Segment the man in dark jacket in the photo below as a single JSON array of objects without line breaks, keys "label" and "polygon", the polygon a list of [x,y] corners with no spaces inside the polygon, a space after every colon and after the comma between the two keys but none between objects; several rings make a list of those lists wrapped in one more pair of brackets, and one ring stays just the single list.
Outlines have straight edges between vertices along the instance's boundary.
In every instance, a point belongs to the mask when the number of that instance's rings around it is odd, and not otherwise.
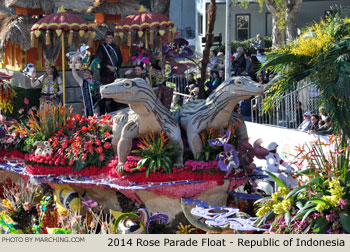
[{"label": "man in dark jacket", "polygon": [[[101,67],[100,70],[100,74],[101,82],[103,85],[111,83],[117,78],[119,78],[119,69],[123,61],[122,55],[119,47],[113,44],[114,33],[112,31],[108,31],[105,36],[106,42],[99,46],[96,54],[96,58],[99,59]],[[126,107],[121,104],[120,105],[111,99],[102,99],[100,103],[100,110],[101,114],[108,113],[116,110],[122,107]]]}]

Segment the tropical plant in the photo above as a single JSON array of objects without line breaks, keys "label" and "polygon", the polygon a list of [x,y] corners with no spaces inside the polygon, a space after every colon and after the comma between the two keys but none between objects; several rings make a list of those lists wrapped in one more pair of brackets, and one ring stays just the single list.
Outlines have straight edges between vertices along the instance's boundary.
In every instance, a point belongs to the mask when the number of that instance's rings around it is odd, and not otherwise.
[{"label": "tropical plant", "polygon": [[13,132],[22,136],[22,141],[25,141],[24,150],[28,152],[32,149],[35,142],[38,141],[46,141],[51,137],[58,131],[66,126],[66,121],[70,116],[72,112],[72,108],[68,109],[60,103],[58,106],[51,106],[45,103],[40,109],[36,110],[32,109],[29,111],[28,120],[27,122],[22,122],[19,124],[13,126]]},{"label": "tropical plant", "polygon": [[179,149],[176,143],[169,140],[166,136],[164,130],[159,133],[152,132],[148,135],[141,139],[138,145],[140,149],[131,151],[134,153],[142,157],[138,163],[136,169],[140,169],[143,167],[147,167],[146,173],[146,177],[148,177],[150,172],[156,173],[157,170],[161,170],[170,174],[172,171],[172,166],[175,161],[179,151]]},{"label": "tropical plant", "polygon": [[312,83],[319,92],[322,103],[326,106],[328,111],[331,115],[336,128],[342,130],[345,135],[350,136],[350,88],[350,65],[349,61],[350,57],[350,39],[348,35],[350,32],[350,18],[342,17],[340,13],[326,19],[305,29],[300,37],[296,40],[282,47],[275,50],[267,56],[267,60],[262,66],[262,68],[271,68],[274,72],[278,74],[271,83],[266,95],[263,109],[266,111],[275,106],[281,99],[287,90],[296,88],[300,80],[306,80]]},{"label": "tropical plant", "polygon": [[13,104],[12,104],[14,97],[15,99],[16,93],[14,87],[14,81],[9,78],[10,79],[2,79],[3,74],[1,74],[0,79],[0,110],[1,110],[6,113],[7,112],[11,113],[13,110]]},{"label": "tropical plant", "polygon": [[259,218],[257,224],[259,226],[263,225],[267,221],[273,220],[271,225],[274,231],[281,233],[350,233],[349,199],[350,193],[350,187],[348,182],[350,178],[350,172],[349,168],[350,160],[350,149],[345,142],[339,137],[331,136],[329,144],[317,141],[310,146],[300,146],[298,149],[298,159],[297,164],[306,166],[306,170],[301,171],[298,175],[308,177],[308,181],[295,189],[290,190],[274,175],[269,173],[279,186],[279,190],[270,197],[263,198],[255,203],[261,206],[256,214]]}]

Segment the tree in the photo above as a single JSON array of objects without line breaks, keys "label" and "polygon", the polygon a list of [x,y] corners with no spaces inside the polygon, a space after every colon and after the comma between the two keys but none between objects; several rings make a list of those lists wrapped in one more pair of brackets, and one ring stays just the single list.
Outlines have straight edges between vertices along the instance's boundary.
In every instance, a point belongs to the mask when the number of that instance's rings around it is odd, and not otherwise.
[{"label": "tree", "polygon": [[[293,40],[297,35],[297,18],[298,12],[302,4],[303,0],[258,0],[261,10],[265,4],[268,10],[272,15],[272,38],[273,46],[282,45],[285,40],[285,34],[288,40]],[[240,0],[240,5],[245,8],[249,7],[249,2],[246,0]],[[235,0],[234,3],[237,4],[239,0]]]},{"label": "tree", "polygon": [[169,17],[170,1],[171,0],[152,0],[151,3],[151,10],[152,12],[161,14],[167,17]]},{"label": "tree", "polygon": [[207,67],[209,60],[209,55],[211,46],[212,48],[213,40],[213,34],[216,17],[216,4],[215,0],[210,0],[210,4],[208,16],[208,27],[206,36],[206,40],[205,47],[203,51],[203,55],[201,65],[201,76],[199,86],[199,90],[200,90],[199,94],[199,98],[203,98],[205,97],[204,90],[204,86],[206,79],[206,75]]}]

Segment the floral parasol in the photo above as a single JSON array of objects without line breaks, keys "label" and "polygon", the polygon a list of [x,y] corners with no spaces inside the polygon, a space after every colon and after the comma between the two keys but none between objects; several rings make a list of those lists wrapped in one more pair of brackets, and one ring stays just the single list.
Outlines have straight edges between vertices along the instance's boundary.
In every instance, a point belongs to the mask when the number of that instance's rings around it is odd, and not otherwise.
[{"label": "floral parasol", "polygon": [[172,20],[160,14],[147,12],[141,4],[141,7],[138,14],[130,15],[124,18],[115,28],[116,34],[117,32],[117,37],[123,38],[124,34],[123,32],[128,32],[128,46],[131,46],[131,31],[136,31],[139,37],[145,36],[145,40],[146,48],[148,47],[148,32],[150,32],[149,38],[150,44],[153,44],[155,32],[156,29],[159,29],[160,36],[163,36],[167,29],[168,35],[168,42],[173,40],[176,29]]}]

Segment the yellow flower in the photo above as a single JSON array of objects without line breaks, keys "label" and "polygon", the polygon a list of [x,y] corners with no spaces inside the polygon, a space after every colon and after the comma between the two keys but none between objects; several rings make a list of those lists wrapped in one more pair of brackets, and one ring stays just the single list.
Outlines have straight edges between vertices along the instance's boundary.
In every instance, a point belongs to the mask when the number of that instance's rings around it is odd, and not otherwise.
[{"label": "yellow flower", "polygon": [[284,200],[283,199],[282,204],[284,212],[289,212],[293,204],[293,200],[294,199],[290,198],[286,200]]},{"label": "yellow flower", "polygon": [[175,232],[178,234],[189,234],[196,230],[195,228],[191,227],[191,225],[185,225],[185,226],[180,222],[178,226],[177,225],[178,231]]},{"label": "yellow flower", "polygon": [[284,211],[283,207],[282,202],[278,203],[273,206],[273,209],[275,214],[282,214]]}]

